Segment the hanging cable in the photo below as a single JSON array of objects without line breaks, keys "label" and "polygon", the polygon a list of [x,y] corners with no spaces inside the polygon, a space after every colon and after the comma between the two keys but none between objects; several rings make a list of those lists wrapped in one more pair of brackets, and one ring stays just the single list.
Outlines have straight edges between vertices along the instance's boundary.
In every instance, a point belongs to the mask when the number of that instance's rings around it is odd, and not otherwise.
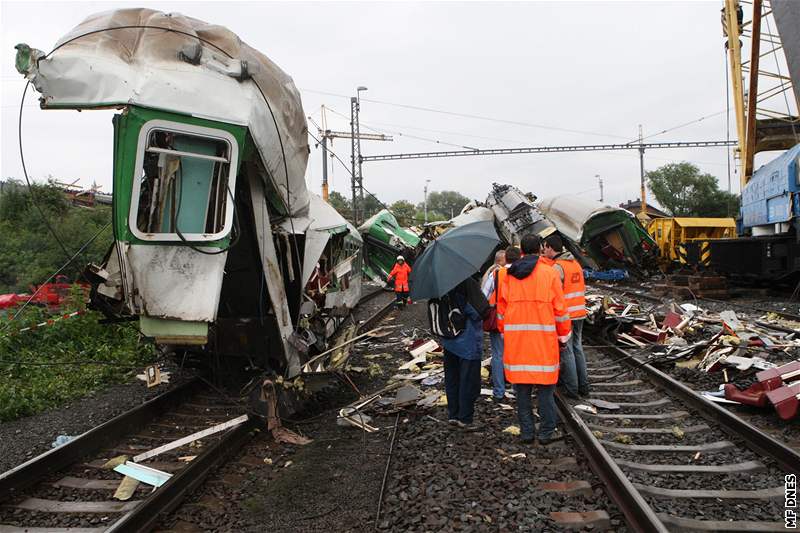
[{"label": "hanging cable", "polygon": [[33,300],[44,286],[48,284],[53,279],[71,264],[73,260],[79,256],[100,234],[113,223],[109,222],[102,227],[76,252],[57,270],[46,279],[44,283],[40,284],[34,292],[17,311],[10,319],[6,326],[6,328],[10,327],[9,323],[15,320]]}]

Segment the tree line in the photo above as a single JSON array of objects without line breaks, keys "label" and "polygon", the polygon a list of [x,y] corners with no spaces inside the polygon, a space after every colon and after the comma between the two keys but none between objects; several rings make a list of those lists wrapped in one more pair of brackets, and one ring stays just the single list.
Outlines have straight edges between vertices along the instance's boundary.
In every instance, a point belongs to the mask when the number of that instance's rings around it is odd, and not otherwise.
[{"label": "tree line", "polygon": [[[387,205],[383,204],[371,195],[365,195],[363,210],[365,220],[386,207],[396,216],[400,225],[406,227],[423,224],[425,220],[425,203],[421,202],[416,205],[409,201],[403,199]],[[427,209],[427,218],[428,222],[447,220],[458,215],[466,204],[470,202],[469,198],[455,191],[448,191],[435,191],[428,194]],[[329,194],[329,203],[343,216],[352,222],[352,202],[342,194],[334,191]]]}]

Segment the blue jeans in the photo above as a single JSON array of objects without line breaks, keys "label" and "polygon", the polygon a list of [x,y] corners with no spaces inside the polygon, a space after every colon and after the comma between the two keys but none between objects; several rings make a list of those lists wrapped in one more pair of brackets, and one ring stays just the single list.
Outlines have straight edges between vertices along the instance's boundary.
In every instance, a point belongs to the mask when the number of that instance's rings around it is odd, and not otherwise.
[{"label": "blue jeans", "polygon": [[589,387],[585,356],[582,345],[582,331],[585,320],[581,319],[572,321],[572,334],[569,343],[574,358],[577,380],[578,391],[582,394],[588,394]]},{"label": "blue jeans", "polygon": [[532,400],[531,395],[534,387],[536,388],[538,405],[538,411],[540,418],[539,439],[548,439],[552,437],[557,425],[557,416],[554,398],[555,385],[545,385],[515,384],[517,411],[520,427],[520,431],[522,439],[532,439],[536,437],[535,424],[532,409]]},{"label": "blue jeans", "polygon": [[588,381],[585,357],[582,346],[582,332],[584,320],[574,320],[572,323],[572,333],[569,340],[565,346],[560,349],[560,365],[559,382],[570,395],[576,396],[580,393],[588,393]]},{"label": "blue jeans", "polygon": [[444,356],[445,389],[448,405],[448,419],[455,420],[468,424],[473,423],[474,403],[480,393],[480,373],[481,363],[480,359],[471,360],[462,358],[450,352],[445,350]]},{"label": "blue jeans", "polygon": [[490,332],[490,341],[492,353],[491,362],[491,374],[493,386],[493,396],[497,399],[503,399],[505,392],[505,376],[503,363],[504,343],[504,339],[502,334],[498,332]]}]

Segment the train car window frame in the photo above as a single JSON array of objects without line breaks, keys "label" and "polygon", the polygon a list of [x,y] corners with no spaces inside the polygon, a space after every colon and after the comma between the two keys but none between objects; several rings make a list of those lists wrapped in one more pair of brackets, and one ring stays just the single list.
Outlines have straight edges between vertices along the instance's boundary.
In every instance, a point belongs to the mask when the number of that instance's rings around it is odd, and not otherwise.
[{"label": "train car window frame", "polygon": [[[192,242],[211,242],[221,240],[230,234],[233,224],[233,215],[239,148],[236,138],[229,132],[224,130],[160,119],[153,119],[143,124],[138,137],[133,183],[128,221],[129,229],[135,237],[144,241],[164,241],[173,242],[185,240]],[[212,233],[199,232],[174,232],[158,233],[142,231],[138,225],[145,157],[145,152],[171,153],[180,157],[189,157],[223,162],[224,158],[176,150],[149,147],[150,134],[156,131],[170,133],[219,142],[227,143],[228,156],[225,162],[228,166],[225,186],[224,221],[220,230]]]}]

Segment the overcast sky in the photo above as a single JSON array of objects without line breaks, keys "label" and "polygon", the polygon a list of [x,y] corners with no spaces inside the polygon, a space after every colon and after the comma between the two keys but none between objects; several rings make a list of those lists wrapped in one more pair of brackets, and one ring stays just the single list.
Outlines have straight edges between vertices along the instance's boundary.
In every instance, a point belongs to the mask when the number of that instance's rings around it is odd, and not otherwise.
[{"label": "overcast sky", "polygon": [[[319,122],[321,104],[348,116],[349,98],[360,84],[369,88],[362,96],[362,127],[393,134],[395,142],[363,142],[363,155],[448,149],[453,145],[485,148],[625,142],[636,137],[639,123],[647,136],[715,113],[703,121],[651,138],[655,141],[716,140],[726,139],[725,64],[720,19],[721,0],[688,2],[616,2],[446,3],[156,2],[1,2],[0,23],[2,30],[2,177],[22,177],[17,142],[18,107],[24,83],[14,68],[14,45],[22,41],[47,52],[59,38],[92,12],[121,7],[142,6],[181,13],[229,28],[292,75],[301,93],[306,113]],[[387,203],[403,198],[421,202],[425,180],[431,179],[430,190],[453,189],[483,201],[492,181],[511,183],[542,197],[571,192],[599,199],[596,174],[605,181],[605,201],[616,203],[639,196],[639,160],[636,151],[519,155],[365,163],[365,187]],[[23,118],[23,137],[29,174],[37,180],[50,175],[66,181],[97,182],[110,191],[112,162],[111,112],[40,111],[34,93],[29,91]],[[726,148],[648,151],[644,157],[646,170],[669,162],[687,160],[719,178],[722,189],[727,188]],[[313,143],[306,180],[313,191],[320,192],[321,160]],[[331,167],[332,189],[349,195],[349,176],[338,162]],[[349,130],[349,119],[330,112],[327,117],[330,129]],[[411,109],[386,102],[497,119],[487,120]],[[337,139],[332,148],[349,164],[349,140]],[[734,191],[738,191],[738,176],[733,176]]]}]

